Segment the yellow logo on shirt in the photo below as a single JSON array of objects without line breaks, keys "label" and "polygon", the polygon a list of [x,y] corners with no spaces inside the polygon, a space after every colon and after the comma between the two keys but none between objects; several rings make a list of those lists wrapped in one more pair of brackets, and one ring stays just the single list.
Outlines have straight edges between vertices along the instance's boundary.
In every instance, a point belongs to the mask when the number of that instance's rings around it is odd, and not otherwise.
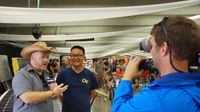
[{"label": "yellow logo on shirt", "polygon": [[88,84],[88,80],[84,78],[83,80],[82,78],[82,83]]}]

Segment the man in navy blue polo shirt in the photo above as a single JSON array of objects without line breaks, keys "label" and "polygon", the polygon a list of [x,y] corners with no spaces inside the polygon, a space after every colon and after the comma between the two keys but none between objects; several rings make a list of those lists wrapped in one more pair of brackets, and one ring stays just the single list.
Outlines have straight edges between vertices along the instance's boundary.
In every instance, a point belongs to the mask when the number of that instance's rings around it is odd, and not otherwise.
[{"label": "man in navy blue polo shirt", "polygon": [[97,81],[95,76],[94,73],[83,67],[83,62],[85,58],[85,51],[83,47],[79,46],[73,46],[70,51],[70,55],[71,67],[67,68],[64,69],[59,72],[56,82],[59,84],[64,83],[64,85],[69,85],[68,90],[69,91],[64,92],[62,98],[62,112],[90,112],[90,97],[93,96],[94,96],[95,92],[94,90],[98,87]]},{"label": "man in navy blue polo shirt", "polygon": [[200,49],[200,30],[197,24],[193,21],[185,17],[179,16],[173,17],[166,17],[159,23],[154,25],[151,31],[151,36],[150,41],[150,45],[144,48],[149,48],[148,52],[150,52],[152,56],[153,61],[155,65],[158,69],[160,73],[161,78],[151,83],[144,88],[140,90],[141,91],[133,96],[133,91],[132,84],[131,80],[141,75],[141,71],[138,70],[139,63],[143,60],[141,57],[136,57],[133,59],[131,59],[126,69],[124,76],[117,89],[115,95],[112,108],[112,112],[200,112],[200,72],[194,73],[189,73],[189,65],[190,59],[198,53]]}]

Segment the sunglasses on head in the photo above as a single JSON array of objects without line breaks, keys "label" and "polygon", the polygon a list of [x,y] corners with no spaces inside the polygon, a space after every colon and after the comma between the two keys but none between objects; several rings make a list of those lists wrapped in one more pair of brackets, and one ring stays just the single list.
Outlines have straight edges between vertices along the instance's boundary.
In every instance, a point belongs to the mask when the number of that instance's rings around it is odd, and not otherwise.
[{"label": "sunglasses on head", "polygon": [[167,17],[163,17],[162,21],[159,23],[160,26],[163,32],[164,32],[165,38],[169,37],[168,36],[166,25],[166,20],[170,17],[165,16]]},{"label": "sunglasses on head", "polygon": [[[140,43],[140,50],[142,50],[146,52],[150,53],[152,47],[150,42],[151,38],[150,36],[149,38],[147,38],[143,39]],[[168,36],[166,25],[166,21],[169,17],[166,16],[165,18],[164,16],[162,20],[159,24],[161,28],[164,33],[164,37],[167,38]]]}]

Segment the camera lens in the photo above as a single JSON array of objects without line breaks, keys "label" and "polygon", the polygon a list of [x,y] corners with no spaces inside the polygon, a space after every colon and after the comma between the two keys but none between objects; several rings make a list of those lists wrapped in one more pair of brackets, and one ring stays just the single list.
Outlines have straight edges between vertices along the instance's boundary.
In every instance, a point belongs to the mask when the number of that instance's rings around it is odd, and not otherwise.
[{"label": "camera lens", "polygon": [[151,43],[150,42],[151,38],[149,37],[150,38],[146,38],[142,40],[139,44],[140,44],[139,47],[140,45],[140,50],[142,50],[146,52],[150,53],[151,49]]},{"label": "camera lens", "polygon": [[147,69],[147,64],[146,59],[144,60],[142,60],[138,67],[139,70],[142,70],[143,68],[143,70]]}]

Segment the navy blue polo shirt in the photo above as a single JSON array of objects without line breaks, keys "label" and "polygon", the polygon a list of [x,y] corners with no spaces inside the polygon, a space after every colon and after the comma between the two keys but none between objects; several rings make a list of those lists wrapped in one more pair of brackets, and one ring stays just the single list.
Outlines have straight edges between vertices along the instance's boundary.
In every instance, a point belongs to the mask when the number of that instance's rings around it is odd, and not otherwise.
[{"label": "navy blue polo shirt", "polygon": [[89,94],[90,90],[93,90],[97,88],[98,86],[96,78],[93,72],[89,71],[88,69],[84,68],[82,72],[78,73],[74,72],[72,68],[70,67],[60,71],[56,80],[57,83],[59,84],[64,83],[64,85],[69,85],[68,89],[63,93],[63,97],[62,100],[63,104],[62,108],[62,112],[90,112],[90,98]]}]

